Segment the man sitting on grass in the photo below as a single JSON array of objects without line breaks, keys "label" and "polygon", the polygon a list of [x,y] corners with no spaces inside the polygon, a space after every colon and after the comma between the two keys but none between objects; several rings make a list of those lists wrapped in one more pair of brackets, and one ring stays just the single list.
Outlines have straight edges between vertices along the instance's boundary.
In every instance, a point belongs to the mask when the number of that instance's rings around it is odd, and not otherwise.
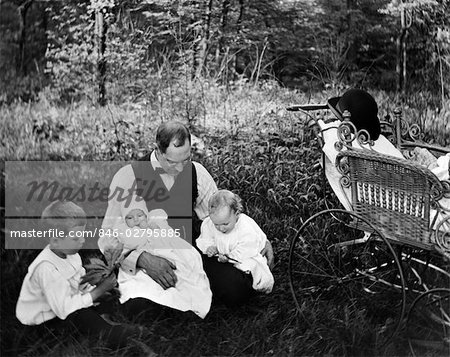
[{"label": "man sitting on grass", "polygon": [[[161,124],[156,133],[156,146],[154,150],[145,156],[139,161],[122,167],[114,176],[110,185],[110,192],[126,192],[145,198],[148,212],[160,208],[168,214],[170,228],[179,229],[182,237],[193,245],[200,234],[201,221],[208,216],[208,203],[210,198],[217,190],[217,186],[210,174],[200,163],[191,161],[191,135],[187,126],[181,123],[168,121]],[[210,283],[214,301],[220,301],[230,306],[242,304],[249,299],[253,291],[251,286],[242,274],[231,265],[218,262],[215,258],[203,255],[203,266]],[[122,264],[122,268],[129,274],[135,274],[140,269],[144,271],[165,290],[175,286],[178,280],[175,273],[176,265],[166,259],[141,250],[132,251]],[[121,221],[121,206],[124,204],[117,199],[109,199],[108,206],[102,226],[106,230],[113,230],[116,224]],[[268,240],[261,254],[266,257],[270,267],[273,262],[273,252],[271,244]],[[150,306],[149,300],[144,301],[139,301],[140,309]],[[138,303],[139,294],[136,299],[130,299],[130,303]],[[102,237],[99,241],[99,246],[105,245]]]},{"label": "man sitting on grass", "polygon": [[[65,329],[70,332],[75,330],[83,334],[98,337],[105,335],[107,346],[114,349],[125,346],[142,333],[140,327],[106,322],[98,312],[102,305],[94,307],[94,303],[106,293],[114,288],[117,283],[116,278],[113,273],[95,288],[87,284],[80,285],[81,278],[85,273],[78,251],[82,248],[85,240],[83,234],[86,223],[86,215],[83,209],[70,201],[55,201],[45,208],[41,218],[46,229],[53,229],[64,233],[64,237],[51,237],[49,245],[45,247],[28,268],[28,272],[23,282],[16,308],[16,316],[23,325],[43,325],[54,330]],[[143,348],[141,343],[138,348]]]}]

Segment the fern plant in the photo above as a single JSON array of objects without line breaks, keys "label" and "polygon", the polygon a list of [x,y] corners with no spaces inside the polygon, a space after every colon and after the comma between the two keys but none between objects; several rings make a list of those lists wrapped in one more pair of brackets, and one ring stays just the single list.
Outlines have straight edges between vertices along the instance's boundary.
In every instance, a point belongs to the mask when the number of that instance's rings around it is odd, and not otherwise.
[{"label": "fern plant", "polygon": [[[110,246],[106,248],[104,252],[104,256],[106,263],[102,260],[98,258],[94,257],[89,259],[89,264],[85,264],[86,274],[82,277],[81,281],[82,284],[87,283],[91,285],[96,286],[100,284],[113,273],[117,277],[119,267],[126,256],[123,253],[123,245],[124,244],[120,243],[113,247]],[[119,297],[120,293],[117,287],[109,292],[108,297]]]}]

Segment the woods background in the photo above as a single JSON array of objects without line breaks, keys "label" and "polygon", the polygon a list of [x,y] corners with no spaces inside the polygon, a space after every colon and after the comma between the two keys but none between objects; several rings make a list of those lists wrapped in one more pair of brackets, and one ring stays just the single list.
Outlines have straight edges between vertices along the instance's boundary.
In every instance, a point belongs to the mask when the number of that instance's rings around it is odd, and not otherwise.
[{"label": "woods background", "polygon": [[[15,139],[4,144],[2,156],[9,159],[72,157],[77,158],[117,158],[118,151],[128,158],[140,149],[131,139],[139,140],[148,125],[170,119],[177,119],[204,129],[218,126],[234,132],[246,127],[277,121],[292,120],[284,110],[285,106],[294,103],[320,102],[351,87],[365,88],[374,95],[383,114],[400,105],[404,108],[406,120],[421,124],[428,141],[446,145],[450,143],[450,28],[448,0],[395,1],[379,0],[317,0],[283,1],[279,0],[135,1],[93,0],[87,1],[1,0],[0,114],[5,118],[2,135]],[[45,147],[28,143],[29,131],[45,139],[61,139],[60,131],[70,136],[70,130],[98,138],[98,142],[83,141],[83,135],[78,136],[68,153],[68,145]],[[133,146],[125,154],[126,145]]]},{"label": "woods background", "polygon": [[[326,189],[316,164],[320,154],[317,144],[303,129],[302,117],[284,110],[290,104],[323,102],[351,87],[365,88],[374,96],[379,106],[381,119],[399,105],[407,122],[419,124],[425,133],[424,141],[446,146],[450,144],[450,0],[205,0],[201,1],[35,0],[0,0],[0,166],[7,160],[129,160],[138,158],[148,151],[154,137],[154,130],[161,121],[176,119],[189,124],[194,134],[203,140],[194,143],[203,155],[194,156],[206,167],[220,187],[233,190],[243,198],[247,213],[258,222],[273,244],[276,257],[274,273],[276,283],[273,294],[256,298],[240,309],[214,308],[204,321],[173,321],[162,316],[149,323],[150,338],[144,341],[162,355],[293,355],[336,355],[369,356],[414,355],[403,332],[387,346],[376,346],[377,334],[386,327],[372,321],[365,306],[344,305],[342,299],[324,308],[305,300],[303,319],[297,315],[287,280],[288,246],[303,222],[315,213],[327,208],[324,199]],[[1,351],[3,355],[52,356],[70,355],[97,356],[106,354],[99,346],[91,346],[70,336],[60,340],[49,334],[39,337],[22,327],[13,315],[22,280],[37,251],[7,250],[1,245]],[[440,356],[449,353],[427,349],[421,355]],[[115,355],[128,356],[127,350]],[[0,219],[6,211],[1,207]]]},{"label": "woods background", "polygon": [[93,0],[89,1],[1,0],[1,92],[0,103],[4,104],[20,98],[25,101],[33,99],[45,88],[50,98],[66,103],[81,98],[96,99],[101,103],[152,100],[171,88],[176,80],[187,91],[189,84],[208,80],[227,86],[241,80],[252,82],[275,81],[281,85],[306,91],[336,88],[344,84],[408,93],[425,92],[436,99],[434,105],[442,107],[450,88],[450,39],[449,0],[404,1],[368,0],[275,0],[136,1]]}]

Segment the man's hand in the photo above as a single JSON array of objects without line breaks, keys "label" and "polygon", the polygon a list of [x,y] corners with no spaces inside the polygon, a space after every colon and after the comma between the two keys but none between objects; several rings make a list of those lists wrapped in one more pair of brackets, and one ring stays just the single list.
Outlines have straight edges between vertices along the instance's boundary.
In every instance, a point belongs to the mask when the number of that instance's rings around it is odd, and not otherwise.
[{"label": "man's hand", "polygon": [[211,257],[217,254],[218,252],[217,247],[215,246],[211,246],[206,249],[206,253],[208,257]]},{"label": "man's hand", "polygon": [[176,269],[176,265],[166,259],[161,257],[155,256],[147,252],[143,252],[139,257],[137,261],[137,266],[144,269],[149,276],[165,289],[172,287],[174,287],[177,281],[177,278],[174,271]]},{"label": "man's hand", "polygon": [[274,261],[274,256],[273,249],[271,244],[267,239],[265,246],[261,251],[260,254],[265,257],[266,257],[268,265],[270,269],[273,269]]}]

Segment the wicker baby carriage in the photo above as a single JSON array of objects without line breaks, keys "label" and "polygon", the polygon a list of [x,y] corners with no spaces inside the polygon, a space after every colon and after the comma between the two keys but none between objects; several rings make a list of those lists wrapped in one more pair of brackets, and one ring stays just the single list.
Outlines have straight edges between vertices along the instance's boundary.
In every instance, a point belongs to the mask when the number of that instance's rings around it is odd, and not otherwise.
[{"label": "wicker baby carriage", "polygon": [[[317,318],[329,319],[329,329],[317,332],[324,338],[328,334],[342,333],[342,343],[351,345],[357,337],[344,335],[350,321],[361,323],[361,332],[368,323],[374,333],[358,337],[361,343],[382,348],[400,331],[407,337],[413,354],[421,352],[421,347],[449,351],[450,339],[450,183],[439,179],[427,168],[404,158],[378,153],[367,131],[356,132],[348,111],[341,116],[329,102],[323,105],[298,105],[287,109],[304,113],[307,125],[312,131],[320,149],[324,151],[328,125],[323,113],[332,112],[332,121],[340,120],[334,129],[337,135],[333,146],[337,153],[334,160],[328,161],[323,151],[321,166],[327,180],[334,191],[333,197],[339,208],[330,208],[330,203],[326,200],[328,208],[310,217],[301,225],[291,243],[289,258],[289,274],[291,290],[298,310],[306,322],[313,326]],[[401,110],[396,110],[392,121],[382,122],[385,135],[394,146],[405,154],[417,147],[425,148],[431,152],[443,154],[448,153],[450,149],[425,144],[420,141],[420,131],[416,125],[410,126],[403,120]],[[335,182],[330,182],[332,169],[336,172]],[[310,111],[322,114],[313,116]]]}]

